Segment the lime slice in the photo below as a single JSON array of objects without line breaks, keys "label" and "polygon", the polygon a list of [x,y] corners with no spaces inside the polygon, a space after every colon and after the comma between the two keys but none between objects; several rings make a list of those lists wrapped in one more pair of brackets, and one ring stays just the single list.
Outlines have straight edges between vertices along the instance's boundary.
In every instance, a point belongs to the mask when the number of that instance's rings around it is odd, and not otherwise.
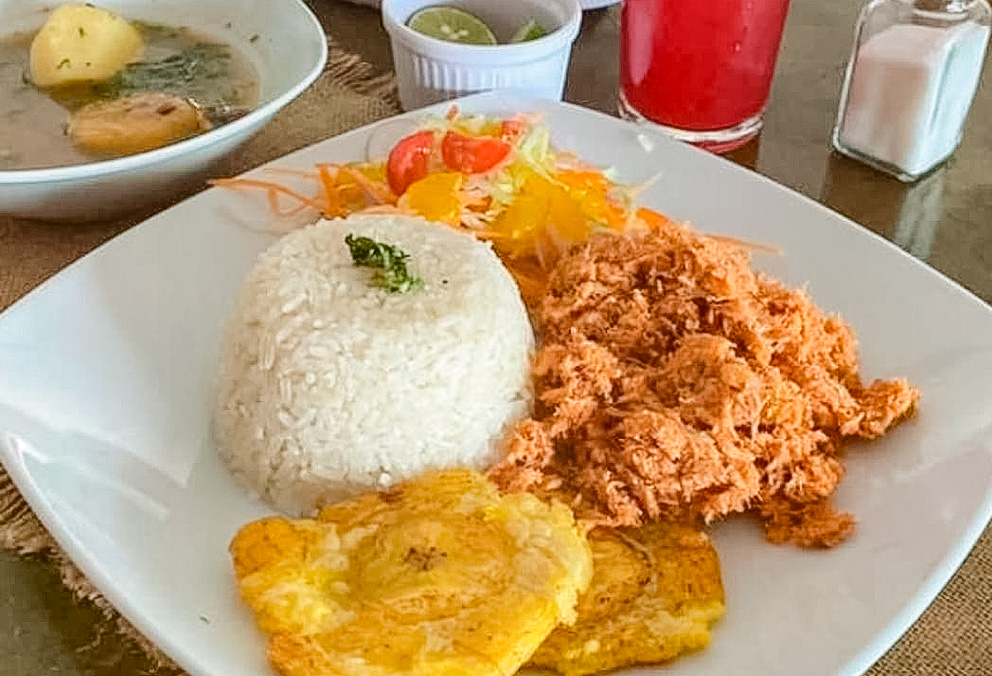
[{"label": "lime slice", "polygon": [[547,31],[535,20],[530,20],[521,27],[511,38],[510,43],[519,43],[538,39],[547,35]]},{"label": "lime slice", "polygon": [[427,36],[447,41],[467,44],[486,45],[493,45],[498,44],[495,36],[488,26],[475,16],[458,8],[450,6],[431,6],[423,9],[415,13],[407,22],[408,27]]}]

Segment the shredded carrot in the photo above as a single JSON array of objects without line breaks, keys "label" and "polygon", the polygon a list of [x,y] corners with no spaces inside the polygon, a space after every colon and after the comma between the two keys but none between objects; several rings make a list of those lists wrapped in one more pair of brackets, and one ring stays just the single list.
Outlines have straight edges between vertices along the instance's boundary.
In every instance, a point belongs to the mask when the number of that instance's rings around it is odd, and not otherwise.
[{"label": "shredded carrot", "polygon": [[371,198],[380,203],[395,203],[397,198],[388,187],[376,182],[372,180],[360,171],[347,166],[340,167],[340,173],[349,177],[366,191]]},{"label": "shredded carrot", "polygon": [[731,236],[723,235],[707,234],[707,237],[714,240],[735,245],[744,249],[748,249],[776,255],[782,255],[782,251],[779,247],[759,242],[754,242],[737,238]]},{"label": "shredded carrot", "polygon": [[[245,178],[223,178],[211,180],[212,185],[235,189],[262,189],[266,191],[269,207],[277,215],[281,217],[293,215],[308,207],[322,211],[322,205],[318,198],[310,197],[276,182]],[[299,204],[287,211],[281,208],[279,200],[280,195],[296,200]]]},{"label": "shredded carrot", "polygon": [[674,221],[666,216],[656,211],[642,207],[636,210],[636,217],[640,219],[643,223],[653,230],[660,230],[666,227],[673,225]]},{"label": "shredded carrot", "polygon": [[318,165],[317,168],[319,180],[324,193],[324,202],[323,214],[328,217],[337,217],[346,215],[346,211],[344,210],[339,187],[336,185],[337,173],[332,174],[332,167],[329,165]]},{"label": "shredded carrot", "polygon": [[273,174],[293,176],[313,180],[317,175],[313,170],[303,170],[281,167],[267,167],[262,170],[268,174]]}]

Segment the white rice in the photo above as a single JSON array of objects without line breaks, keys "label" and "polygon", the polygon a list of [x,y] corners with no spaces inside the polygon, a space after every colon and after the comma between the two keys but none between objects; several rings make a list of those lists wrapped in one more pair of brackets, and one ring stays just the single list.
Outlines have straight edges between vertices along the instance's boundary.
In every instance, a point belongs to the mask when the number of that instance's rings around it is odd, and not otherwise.
[{"label": "white rice", "polygon": [[[508,425],[528,413],[531,402],[529,364],[534,345],[533,332],[515,282],[488,245],[445,226],[400,216],[362,216],[320,223],[285,236],[262,255],[243,286],[224,335],[214,425],[220,455],[240,484],[279,510],[294,515],[311,514],[320,506],[443,467],[485,468],[497,460],[499,441]],[[409,255],[408,268],[425,281],[422,289],[395,294],[370,284],[371,270],[354,265],[344,239],[350,233],[402,248]]]}]

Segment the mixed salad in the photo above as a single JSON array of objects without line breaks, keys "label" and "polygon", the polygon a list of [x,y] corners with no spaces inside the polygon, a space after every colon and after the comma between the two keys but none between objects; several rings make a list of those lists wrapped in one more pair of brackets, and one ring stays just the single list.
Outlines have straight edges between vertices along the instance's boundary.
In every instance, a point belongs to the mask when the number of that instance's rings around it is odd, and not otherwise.
[{"label": "mixed salad", "polygon": [[284,217],[306,210],[316,210],[322,217],[335,218],[362,212],[401,212],[463,229],[491,243],[519,283],[524,299],[535,299],[543,289],[547,275],[564,249],[596,231],[659,227],[670,222],[663,214],[636,205],[636,198],[643,185],[621,185],[609,170],[590,165],[573,154],[553,148],[549,130],[537,116],[522,114],[504,118],[461,115],[453,106],[445,117],[425,119],[418,129],[396,142],[384,160],[316,165],[313,171],[294,174],[310,183],[312,194],[281,182],[242,177],[214,181],[220,186],[266,190],[272,211]]}]

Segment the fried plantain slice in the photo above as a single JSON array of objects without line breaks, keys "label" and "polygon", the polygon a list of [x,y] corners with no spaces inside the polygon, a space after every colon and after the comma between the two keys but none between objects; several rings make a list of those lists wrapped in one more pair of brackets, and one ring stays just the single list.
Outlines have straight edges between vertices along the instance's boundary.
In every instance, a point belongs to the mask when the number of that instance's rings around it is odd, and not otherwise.
[{"label": "fried plantain slice", "polygon": [[275,670],[285,676],[358,676],[421,675],[508,676],[516,671],[560,622],[573,622],[578,595],[587,588],[593,571],[590,547],[569,509],[560,503],[548,504],[529,494],[500,496],[493,484],[475,472],[459,470],[437,473],[384,492],[326,507],[315,520],[265,519],[245,525],[235,536],[230,548],[242,598],[256,612],[256,623],[270,635],[268,657]]},{"label": "fried plantain slice", "polygon": [[589,534],[594,563],[593,577],[587,592],[581,596],[577,608],[578,618],[574,624],[557,628],[532,657],[530,666],[555,670],[565,676],[579,676],[636,665],[668,662],[686,653],[705,648],[709,642],[709,629],[724,613],[724,596],[718,557],[707,536],[693,526],[671,523],[659,523],[636,529],[596,529]]}]

